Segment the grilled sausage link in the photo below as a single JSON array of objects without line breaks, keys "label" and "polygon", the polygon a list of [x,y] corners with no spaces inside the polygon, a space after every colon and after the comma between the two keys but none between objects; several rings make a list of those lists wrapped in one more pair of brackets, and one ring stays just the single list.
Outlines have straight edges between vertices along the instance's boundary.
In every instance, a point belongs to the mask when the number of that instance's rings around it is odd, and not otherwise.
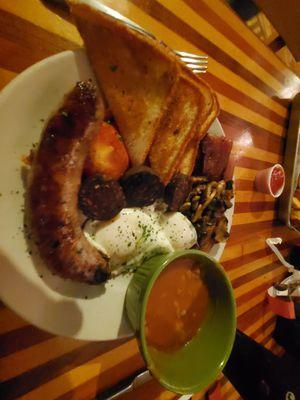
[{"label": "grilled sausage link", "polygon": [[[92,284],[98,284],[106,280],[109,275],[109,268],[107,260],[88,242],[82,231],[78,209],[78,195],[84,163],[95,129],[99,129],[104,113],[104,106],[101,98],[97,98],[95,88],[91,82],[78,82],[76,86],[67,96],[63,104],[49,122],[45,129],[33,164],[29,189],[29,200],[31,227],[41,256],[54,271],[64,278]],[[94,120],[96,112],[99,119],[98,123]]]}]

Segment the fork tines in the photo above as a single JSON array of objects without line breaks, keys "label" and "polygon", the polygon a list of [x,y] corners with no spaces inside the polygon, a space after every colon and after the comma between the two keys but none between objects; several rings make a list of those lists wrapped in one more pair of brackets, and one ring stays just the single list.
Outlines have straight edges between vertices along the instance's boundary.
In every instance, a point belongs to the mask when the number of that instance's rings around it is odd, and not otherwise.
[{"label": "fork tines", "polygon": [[[189,68],[196,74],[200,73],[204,73],[207,71],[208,63],[208,55],[198,55],[182,51],[173,50],[180,58],[182,62],[186,64],[188,68]],[[121,14],[115,10],[103,4],[97,2],[97,9],[103,13],[108,15],[125,24],[130,28],[140,33],[153,39],[157,40],[153,34],[142,27]]]},{"label": "fork tines", "polygon": [[185,63],[188,68],[192,69],[194,73],[204,73],[207,71],[208,63],[208,56],[206,55],[199,55],[175,50],[174,52],[180,57],[181,61]]}]

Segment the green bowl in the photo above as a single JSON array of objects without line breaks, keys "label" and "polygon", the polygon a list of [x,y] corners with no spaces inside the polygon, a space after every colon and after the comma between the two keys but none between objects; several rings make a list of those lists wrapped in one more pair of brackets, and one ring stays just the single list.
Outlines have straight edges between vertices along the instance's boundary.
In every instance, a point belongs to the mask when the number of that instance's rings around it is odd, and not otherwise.
[{"label": "green bowl", "polygon": [[[127,290],[125,303],[127,314],[133,328],[140,340],[139,342],[142,354],[149,370],[156,379],[167,389],[180,394],[188,394],[197,392],[204,389],[215,380],[224,367],[230,355],[235,337],[236,323],[235,301],[231,285],[221,265],[212,257],[203,252],[195,250],[187,250],[152,257],[140,266],[134,275]],[[202,275],[210,294],[209,309],[201,328],[191,341],[177,351],[170,353],[152,349],[150,354],[145,336],[145,316],[148,299],[153,285],[161,271],[174,259],[187,256],[198,260],[201,266]]]}]

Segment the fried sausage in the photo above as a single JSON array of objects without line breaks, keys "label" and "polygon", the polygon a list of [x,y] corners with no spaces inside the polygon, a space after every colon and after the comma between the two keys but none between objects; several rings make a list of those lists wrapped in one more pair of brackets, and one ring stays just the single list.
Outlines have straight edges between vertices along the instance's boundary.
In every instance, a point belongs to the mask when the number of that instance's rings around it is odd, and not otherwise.
[{"label": "fried sausage", "polygon": [[[91,82],[78,82],[76,86],[67,96],[63,104],[58,111],[50,120],[43,133],[42,137],[32,169],[31,180],[29,191],[29,202],[31,226],[40,254],[49,266],[62,277],[92,284],[98,284],[106,280],[109,275],[109,268],[107,260],[86,240],[81,227],[78,209],[78,195],[84,163],[94,132],[99,129],[104,113],[102,99],[96,95],[95,88]],[[100,122],[95,122],[95,114],[101,115]]]},{"label": "fried sausage", "polygon": [[133,167],[129,170],[126,173],[122,179],[121,182],[125,195],[127,204],[130,207],[140,207],[147,206],[153,204],[157,200],[163,198],[164,186],[159,177],[154,173],[152,169],[146,166],[136,166],[138,167]]},{"label": "fried sausage", "polygon": [[125,198],[122,188],[118,182],[113,180],[105,182],[100,175],[95,175],[84,180],[79,192],[79,206],[83,213],[89,218],[97,220],[107,220],[111,219],[119,213],[126,205]]}]

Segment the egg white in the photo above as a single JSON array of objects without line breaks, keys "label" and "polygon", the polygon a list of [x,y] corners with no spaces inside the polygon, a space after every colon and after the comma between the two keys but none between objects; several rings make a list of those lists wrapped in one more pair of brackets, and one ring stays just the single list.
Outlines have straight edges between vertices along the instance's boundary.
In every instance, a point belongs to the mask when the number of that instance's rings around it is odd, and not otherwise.
[{"label": "egg white", "polygon": [[141,264],[143,260],[147,259],[153,255],[167,253],[181,249],[188,249],[197,243],[197,235],[195,229],[189,220],[182,214],[178,212],[166,213],[155,209],[154,206],[139,208],[125,208],[113,219],[109,221],[89,221],[85,224],[84,231],[85,235],[92,245],[109,257],[112,270],[116,272],[122,269],[135,269]]}]

